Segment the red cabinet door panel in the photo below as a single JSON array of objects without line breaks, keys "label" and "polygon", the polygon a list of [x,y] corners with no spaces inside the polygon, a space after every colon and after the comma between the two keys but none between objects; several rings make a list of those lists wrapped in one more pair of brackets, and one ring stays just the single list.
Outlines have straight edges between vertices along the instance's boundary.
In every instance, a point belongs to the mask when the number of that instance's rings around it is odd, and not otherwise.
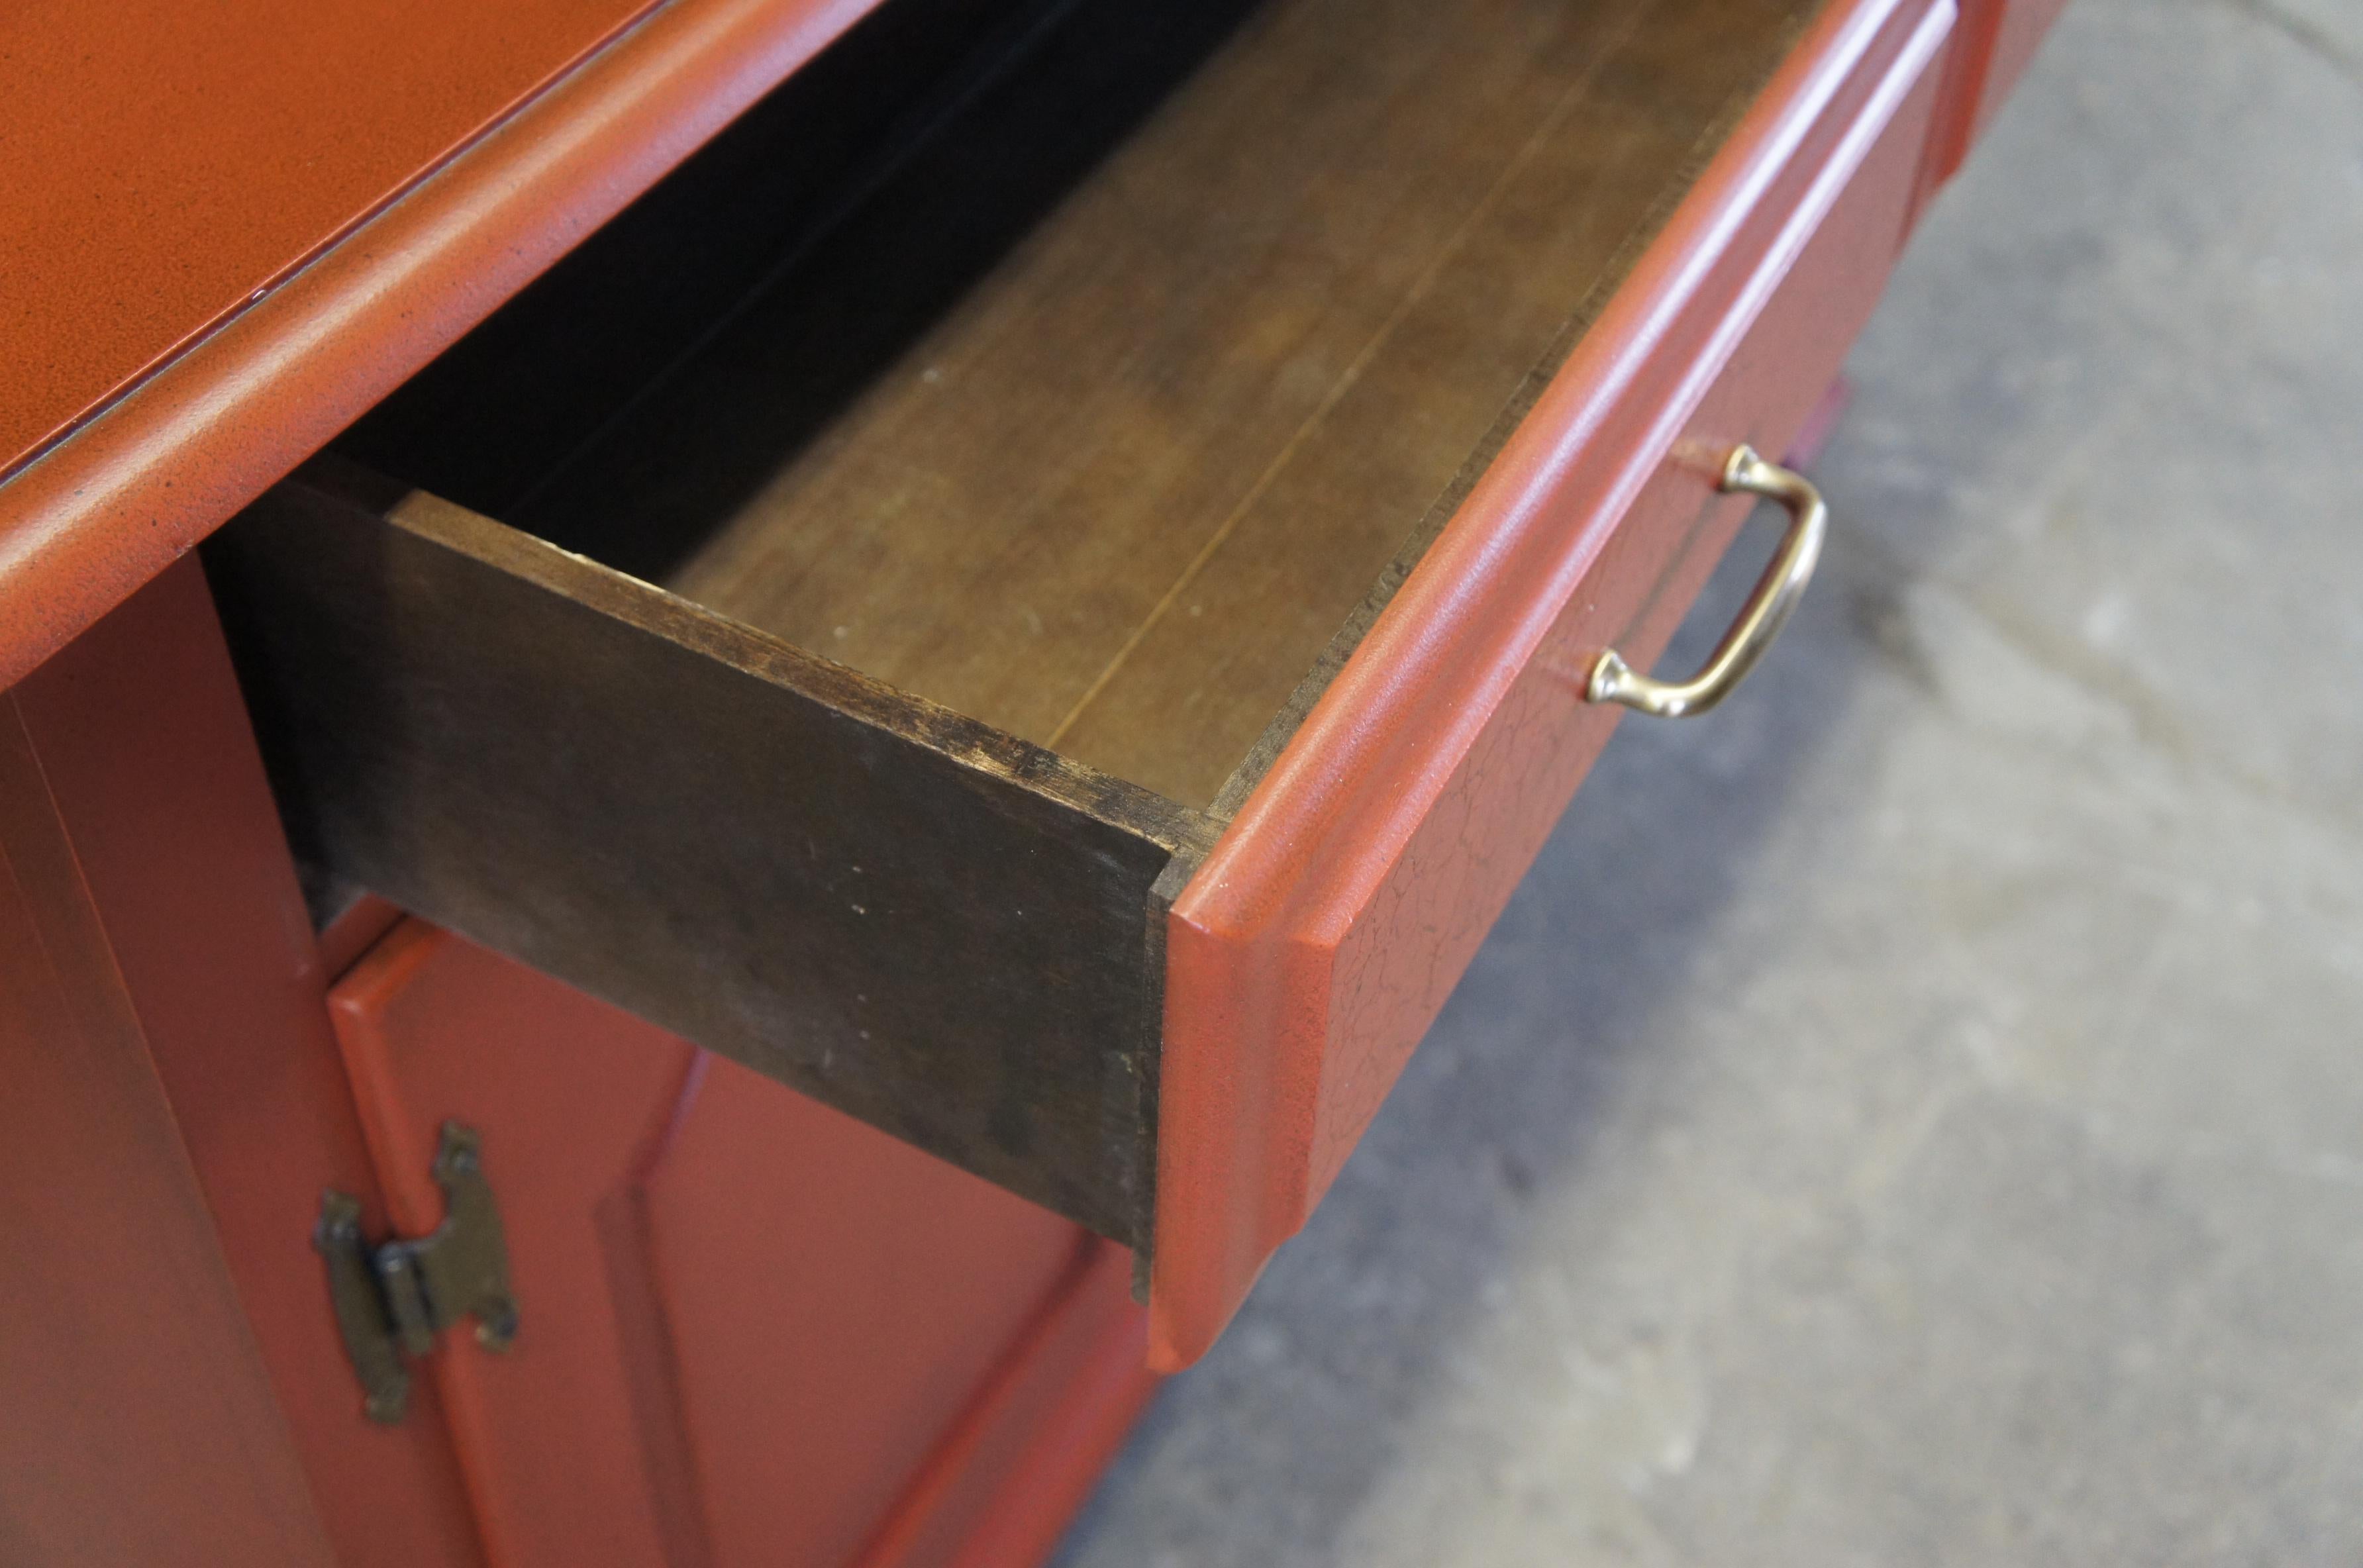
[{"label": "red cabinet door panel", "polygon": [[721,1564],[848,1562],[1028,1324],[1098,1246],[1075,1226],[724,1059],[707,1057],[709,1077],[649,1187],[649,1214],[688,1430]]},{"label": "red cabinet door panel", "polygon": [[917,1474],[1040,1321],[1071,1296],[1103,1246],[1074,1225],[531,970],[420,922],[405,922],[372,950],[332,992],[332,1010],[395,1225],[422,1235],[441,1219],[443,1198],[428,1175],[441,1123],[456,1119],[482,1134],[483,1165],[500,1207],[521,1323],[514,1346],[497,1354],[454,1332],[431,1359],[490,1554],[499,1564],[847,1564],[888,1524]]},{"label": "red cabinet door panel", "polygon": [[1739,441],[1782,452],[1834,375],[1883,283],[1919,193],[1938,59],[1955,14],[1950,0],[1841,0],[1823,12],[1172,905],[1169,923],[1152,1316],[1154,1364],[1184,1365],[1211,1343],[1278,1242],[1300,1227],[1370,1118],[1612,729],[1618,711],[1581,701],[1581,670],[1604,646],[1653,658],[1745,509],[1712,492],[1722,455]]}]

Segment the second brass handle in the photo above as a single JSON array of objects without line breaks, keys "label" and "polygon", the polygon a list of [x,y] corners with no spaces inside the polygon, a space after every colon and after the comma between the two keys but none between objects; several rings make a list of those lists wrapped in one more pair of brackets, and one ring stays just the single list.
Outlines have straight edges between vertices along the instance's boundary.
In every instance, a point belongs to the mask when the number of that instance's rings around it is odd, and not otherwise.
[{"label": "second brass handle", "polygon": [[1748,445],[1732,450],[1720,478],[1720,490],[1764,496],[1781,502],[1792,517],[1788,533],[1740,612],[1698,674],[1681,683],[1661,681],[1636,671],[1614,649],[1602,652],[1591,670],[1584,692],[1588,701],[1618,703],[1659,718],[1692,716],[1707,712],[1734,691],[1772,644],[1813,576],[1827,530],[1827,509],[1817,489],[1801,474],[1761,458]]}]

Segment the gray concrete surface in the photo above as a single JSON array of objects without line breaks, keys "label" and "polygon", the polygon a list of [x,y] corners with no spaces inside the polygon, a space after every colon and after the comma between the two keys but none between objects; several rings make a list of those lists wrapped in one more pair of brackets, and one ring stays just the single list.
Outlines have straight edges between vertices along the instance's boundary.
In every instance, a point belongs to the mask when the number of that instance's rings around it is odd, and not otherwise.
[{"label": "gray concrete surface", "polygon": [[[2363,5],[2352,0],[2077,0],[2000,127],[1930,219],[1853,365],[1859,400],[1817,468],[1840,517],[1825,577],[1748,692],[1695,725],[1627,723],[1329,1200],[1209,1360],[1165,1393],[1063,1550],[1062,1568],[1314,1564],[2349,1563],[2363,1560]],[[1727,606],[1754,569],[1742,560],[1714,590]]]}]

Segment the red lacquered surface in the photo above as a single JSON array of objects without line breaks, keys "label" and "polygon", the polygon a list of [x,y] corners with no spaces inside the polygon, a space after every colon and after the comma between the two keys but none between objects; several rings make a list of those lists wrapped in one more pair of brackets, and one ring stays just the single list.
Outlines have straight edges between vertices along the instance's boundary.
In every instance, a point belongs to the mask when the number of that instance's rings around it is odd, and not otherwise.
[{"label": "red lacquered surface", "polygon": [[8,95],[0,192],[0,272],[9,282],[0,337],[0,469],[269,284],[654,2],[650,0],[251,0],[204,6],[179,0],[28,0],[0,20]]},{"label": "red lacquered surface", "polygon": [[168,1108],[139,1011],[15,694],[0,694],[0,1554],[12,1563],[332,1563],[331,1551],[192,1166]]},{"label": "red lacquered surface", "polygon": [[[456,1335],[433,1364],[492,1559],[499,1563],[846,1564],[899,1513],[958,1529],[987,1498],[953,1507],[901,1501],[948,1437],[1071,1302],[1098,1271],[1099,1244],[1069,1223],[520,966],[420,924],[405,922],[338,983],[332,1006],[395,1221],[420,1234],[440,1219],[441,1195],[427,1176],[439,1122],[454,1117],[478,1129],[505,1228],[523,1324],[514,1349],[495,1355]],[[1015,1446],[1024,1425],[983,1420],[992,1452]],[[1093,1338],[1072,1328],[1051,1334],[1060,1347]]]},{"label": "red lacquered surface", "polygon": [[[24,430],[88,421],[0,486],[0,686],[20,678],[316,449],[835,37],[875,0],[671,0],[481,135],[309,263],[94,413],[68,394],[18,417]],[[342,222],[422,173],[455,137],[571,58],[639,0],[541,0],[532,6],[345,4],[315,9],[332,18],[349,9],[375,17],[374,53],[450,68],[451,39],[513,27],[512,14],[551,17],[546,33],[514,32],[516,87],[452,119],[450,135],[422,119],[412,168],[373,165],[335,222]],[[139,297],[177,263],[172,247],[109,259],[59,246],[50,230],[8,226],[38,276],[94,271],[103,295]],[[88,326],[54,304],[34,310],[7,357],[13,372],[79,354]],[[10,185],[28,205],[54,200],[49,178],[15,156],[21,107],[6,107]],[[57,3],[35,18],[61,39],[52,11],[99,35],[122,27],[109,8]],[[298,205],[312,173],[346,168],[337,152],[314,149],[321,163],[280,170],[288,185],[272,200]],[[210,303],[139,339],[152,354],[210,320]],[[179,7],[195,23],[221,24],[225,10],[265,19],[301,6]],[[297,262],[325,234],[305,231],[261,266],[264,277]],[[295,92],[274,79],[211,83],[220,99]],[[136,168],[138,127],[123,126],[118,157]],[[22,320],[11,266],[8,319]],[[255,72],[281,57],[258,48]],[[199,138],[228,135],[207,119]]]},{"label": "red lacquered surface", "polygon": [[733,1064],[712,1057],[709,1077],[649,1199],[686,1420],[718,1563],[840,1564],[852,1557],[934,1449],[1095,1243],[1076,1227]]},{"label": "red lacquered surface", "polygon": [[[393,1226],[404,1235],[426,1235],[443,1217],[443,1197],[429,1174],[441,1119],[455,1116],[484,1133],[483,1164],[498,1195],[526,1324],[517,1351],[497,1362],[461,1335],[451,1335],[433,1367],[489,1560],[494,1563],[664,1560],[665,1540],[649,1474],[667,1455],[643,1459],[627,1367],[637,1324],[612,1304],[599,1211],[632,1200],[647,1146],[660,1138],[693,1052],[638,1025],[509,981],[509,969],[426,928],[404,925],[350,971],[331,993],[333,1015]],[[579,1077],[558,1071],[563,1051],[582,1069]],[[628,1249],[615,1267],[646,1267]],[[544,1430],[568,1436],[562,1445],[539,1441]]]},{"label": "red lacquered surface", "polygon": [[1151,1354],[1159,1367],[1185,1365],[1212,1343],[1276,1245],[1300,1227],[1370,1118],[1613,727],[1615,712],[1581,704],[1577,684],[1591,655],[1608,643],[1653,657],[1742,512],[1712,497],[1713,471],[1734,441],[1785,450],[1874,304],[1919,194],[1936,60],[1954,17],[1950,0],[1844,0],[1823,14],[1325,696],[1173,907],[1169,930]]},{"label": "red lacquered surface", "polygon": [[150,1050],[269,1374],[342,1564],[462,1564],[479,1560],[457,1469],[428,1396],[421,1418],[395,1430],[367,1423],[325,1297],[320,1263],[306,1244],[324,1186],[361,1196],[375,1216],[375,1187],[326,1009],[325,984],[302,900],[204,580],[191,561],[166,572],[21,685],[14,694],[128,999]]},{"label": "red lacquered surface", "polygon": [[859,1559],[859,1568],[1028,1568],[1048,1557],[1161,1380],[1145,1369],[1146,1314],[1131,1298],[1131,1253],[1111,1243],[1094,1241],[1083,1253],[1068,1282],[939,1446]]},{"label": "red lacquered surface", "polygon": [[1094,1281],[1097,1322],[1088,1353],[1019,1456],[1015,1471],[971,1528],[951,1562],[953,1568],[1030,1568],[1048,1560],[1137,1421],[1160,1380],[1146,1369],[1147,1314],[1130,1299],[1130,1257],[1126,1253],[1120,1267],[1109,1266]]}]

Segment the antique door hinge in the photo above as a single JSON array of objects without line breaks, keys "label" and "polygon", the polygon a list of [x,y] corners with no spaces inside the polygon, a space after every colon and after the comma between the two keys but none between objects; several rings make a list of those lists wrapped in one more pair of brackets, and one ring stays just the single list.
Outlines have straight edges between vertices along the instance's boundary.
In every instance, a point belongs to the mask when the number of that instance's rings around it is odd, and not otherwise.
[{"label": "antique door hinge", "polygon": [[494,1352],[509,1348],[519,1320],[508,1281],[505,1242],[498,1209],[482,1168],[479,1135],[456,1121],[445,1122],[431,1174],[447,1193],[447,1216],[430,1234],[413,1240],[392,1239],[372,1247],[361,1235],[360,1201],[333,1188],[325,1192],[313,1240],[325,1263],[331,1300],[346,1349],[364,1390],[366,1414],[380,1423],[398,1423],[406,1411],[411,1375],[405,1362],[432,1352],[438,1333],[471,1315],[477,1320],[477,1342]]}]

